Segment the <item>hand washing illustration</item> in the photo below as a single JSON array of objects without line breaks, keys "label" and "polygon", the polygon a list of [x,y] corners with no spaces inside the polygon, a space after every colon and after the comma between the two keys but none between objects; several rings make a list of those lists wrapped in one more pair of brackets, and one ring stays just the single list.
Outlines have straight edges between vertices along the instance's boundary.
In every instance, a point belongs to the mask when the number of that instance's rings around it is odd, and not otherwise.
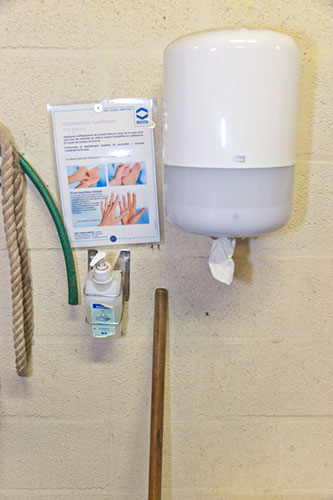
[{"label": "hand washing illustration", "polygon": [[95,187],[106,187],[106,179],[105,168],[102,166],[96,166],[92,168],[88,168],[84,166],[76,167],[78,166],[67,167],[67,178],[70,189],[81,189]]},{"label": "hand washing illustration", "polygon": [[[121,221],[123,225],[130,225],[137,224],[147,209],[147,207],[144,207],[137,212],[137,204],[136,195],[134,192],[133,194],[127,193],[127,201],[125,196],[122,197],[122,204],[119,200],[120,214],[123,214]],[[148,220],[146,223],[150,222]],[[143,223],[145,222],[140,222]]]},{"label": "hand washing illustration", "polygon": [[136,162],[132,164],[131,163],[109,164],[107,165],[108,175],[108,182],[109,186],[124,186],[146,184],[147,182],[146,168],[144,162]]},{"label": "hand washing illustration", "polygon": [[[119,224],[121,222],[122,225],[133,225],[139,223],[144,224],[149,223],[149,218],[147,208],[147,206],[137,210],[137,205],[136,194],[127,192],[127,197],[123,196],[121,202],[119,195],[114,196],[114,192],[110,196],[106,196],[104,200],[100,202],[101,216],[101,220],[98,226],[110,226]],[[146,211],[147,211],[146,217],[142,217]]]}]

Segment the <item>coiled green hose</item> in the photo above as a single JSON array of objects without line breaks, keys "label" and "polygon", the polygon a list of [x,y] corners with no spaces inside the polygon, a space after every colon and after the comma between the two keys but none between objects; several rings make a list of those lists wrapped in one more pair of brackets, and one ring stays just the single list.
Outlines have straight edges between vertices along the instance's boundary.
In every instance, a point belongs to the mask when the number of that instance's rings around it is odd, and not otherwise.
[{"label": "coiled green hose", "polygon": [[54,201],[50,192],[45,184],[34,169],[21,154],[18,153],[20,160],[20,165],[25,174],[29,177],[41,195],[52,217],[56,227],[62,247],[66,264],[68,287],[68,301],[70,305],[78,305],[78,288],[74,258],[69,238],[61,215]]}]

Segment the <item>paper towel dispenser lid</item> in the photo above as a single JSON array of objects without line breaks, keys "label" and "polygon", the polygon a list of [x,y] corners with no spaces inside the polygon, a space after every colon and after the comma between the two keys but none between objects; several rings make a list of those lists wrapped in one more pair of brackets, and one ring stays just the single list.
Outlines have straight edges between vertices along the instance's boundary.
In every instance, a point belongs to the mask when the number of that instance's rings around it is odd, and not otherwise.
[{"label": "paper towel dispenser lid", "polygon": [[300,51],[296,42],[288,35],[276,31],[239,29],[235,30],[213,30],[194,33],[175,40],[166,49],[164,55],[164,163],[168,165],[195,167],[222,168],[256,168],[289,166],[295,163],[299,84],[300,74]]}]

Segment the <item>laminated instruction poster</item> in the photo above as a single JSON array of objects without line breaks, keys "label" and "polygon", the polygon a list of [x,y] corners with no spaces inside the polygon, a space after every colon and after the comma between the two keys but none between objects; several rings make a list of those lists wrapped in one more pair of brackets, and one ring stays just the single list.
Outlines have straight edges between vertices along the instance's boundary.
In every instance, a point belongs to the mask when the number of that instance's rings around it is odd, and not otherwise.
[{"label": "laminated instruction poster", "polygon": [[55,147],[63,214],[73,247],[84,247],[153,242],[159,242],[159,226],[153,132],[154,125],[153,116],[154,101],[150,99],[116,99],[96,103],[72,105],[48,106],[52,116]]}]

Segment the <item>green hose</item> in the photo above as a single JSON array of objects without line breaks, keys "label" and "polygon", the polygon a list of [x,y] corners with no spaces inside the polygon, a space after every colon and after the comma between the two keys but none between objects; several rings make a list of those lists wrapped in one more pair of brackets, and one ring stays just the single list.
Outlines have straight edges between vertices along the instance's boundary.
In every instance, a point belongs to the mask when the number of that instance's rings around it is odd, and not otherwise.
[{"label": "green hose", "polygon": [[68,301],[70,305],[78,305],[78,289],[75,264],[72,250],[68,235],[60,213],[54,201],[50,192],[47,187],[34,169],[25,159],[20,153],[19,155],[21,168],[33,183],[41,195],[54,221],[61,243],[66,263],[68,287]]}]

